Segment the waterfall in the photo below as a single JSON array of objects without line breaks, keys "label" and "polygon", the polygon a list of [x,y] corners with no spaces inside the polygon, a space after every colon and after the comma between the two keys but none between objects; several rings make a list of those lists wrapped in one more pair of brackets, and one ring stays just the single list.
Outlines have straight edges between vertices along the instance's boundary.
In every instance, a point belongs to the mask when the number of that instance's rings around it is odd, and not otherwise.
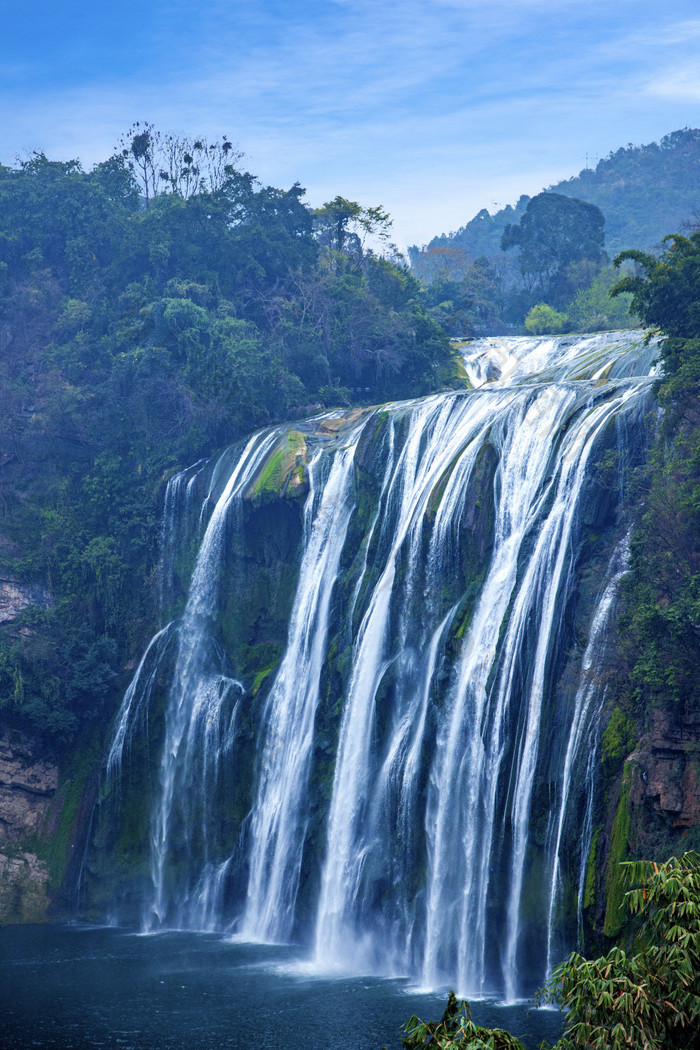
[{"label": "waterfall", "polygon": [[[453,985],[462,994],[518,999],[542,982],[559,956],[575,945],[595,813],[597,754],[605,691],[601,664],[626,557],[625,474],[643,455],[655,349],[634,332],[590,336],[482,339],[464,346],[464,366],[472,388],[360,411],[335,412],[254,435],[243,449],[175,475],[164,494],[160,607],[172,618],[176,585],[188,589],[183,614],[162,627],[142,657],[115,721],[100,794],[105,799],[92,846],[94,860],[125,842],[144,859],[141,874],[115,876],[115,893],[148,930],[169,926],[226,930],[251,941],[305,943],[318,972],[356,971],[411,975],[427,989]],[[182,551],[188,535],[199,543],[187,588]],[[131,828],[136,798],[141,798],[145,844]],[[619,469],[614,484],[601,484],[600,464],[605,457]]]},{"label": "waterfall", "polygon": [[[220,673],[207,672],[206,665],[210,640],[210,622],[216,608],[226,518],[232,503],[241,497],[275,440],[277,432],[273,431],[252,437],[231,474],[210,518],[195,565],[187,603],[178,631],[178,649],[165,720],[165,735],[160,764],[159,791],[152,813],[151,828],[151,872],[154,896],[147,904],[146,926],[166,921],[172,898],[165,881],[166,864],[171,848],[171,823],[175,806],[185,826],[183,834],[186,844],[193,841],[196,823],[205,845],[203,869],[208,874],[211,864],[206,847],[208,839],[206,823],[208,791],[217,774],[222,755],[222,742],[230,738],[237,710],[227,714],[228,725],[222,724],[221,715],[232,690],[243,691],[240,683]],[[189,920],[190,896],[175,902],[178,925]],[[206,902],[209,894],[199,878],[194,899]]]},{"label": "waterfall", "polygon": [[181,526],[186,525],[193,500],[193,488],[199,474],[207,461],[200,460],[190,467],[176,473],[169,480],[165,491],[160,540],[160,559],[158,579],[158,598],[161,620],[166,605],[172,601],[175,587],[175,564],[178,548],[179,533]]},{"label": "waterfall", "polygon": [[267,700],[263,736],[260,779],[252,820],[249,884],[242,933],[252,939],[283,940],[291,935],[305,833],[308,778],[316,709],[319,699],[321,670],[326,646],[330,601],[352,509],[348,498],[354,454],[361,428],[357,428],[348,446],[335,457],[317,509],[315,475],[320,453],[309,463],[310,489],[304,512],[304,550],[285,655]]},{"label": "waterfall", "polygon": [[575,695],[574,708],[564,761],[555,837],[551,850],[552,864],[547,922],[547,957],[546,972],[549,977],[556,962],[553,949],[556,930],[556,911],[561,895],[561,867],[560,850],[571,790],[573,769],[581,758],[580,751],[585,740],[585,802],[579,863],[577,925],[580,931],[583,893],[587,860],[591,842],[592,820],[592,805],[595,787],[593,759],[598,757],[598,749],[595,730],[599,720],[606,692],[601,672],[604,667],[605,633],[610,621],[620,580],[628,570],[630,536],[628,532],[613,551],[600,598],[591,624],[588,642],[582,659],[580,681]]}]

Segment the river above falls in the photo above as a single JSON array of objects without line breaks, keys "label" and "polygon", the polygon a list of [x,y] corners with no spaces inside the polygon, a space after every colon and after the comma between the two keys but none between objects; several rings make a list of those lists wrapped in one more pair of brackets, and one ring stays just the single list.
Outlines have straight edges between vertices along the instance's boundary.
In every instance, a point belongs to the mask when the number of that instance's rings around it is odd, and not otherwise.
[{"label": "river above falls", "polygon": [[[145,937],[111,927],[0,927],[0,1009],[3,1050],[107,1048],[117,1050],[270,1050],[288,1046],[303,1046],[307,1050],[372,1050],[401,1048],[401,1026],[413,1013],[430,1020],[440,1017],[445,997],[417,992],[403,979],[316,977],[309,973],[299,949],[231,943],[219,935],[170,932]],[[484,1025],[506,1027],[521,1037],[529,1050],[534,1050],[544,1038],[554,1041],[562,1023],[558,1012],[532,1009],[528,1004],[506,1006],[482,1001],[473,1005],[474,1020]]]}]

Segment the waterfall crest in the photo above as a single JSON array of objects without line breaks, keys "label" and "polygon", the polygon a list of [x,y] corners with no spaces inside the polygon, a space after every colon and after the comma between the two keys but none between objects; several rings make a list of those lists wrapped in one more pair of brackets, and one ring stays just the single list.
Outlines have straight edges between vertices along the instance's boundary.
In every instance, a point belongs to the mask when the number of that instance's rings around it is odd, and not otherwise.
[{"label": "waterfall crest", "polygon": [[[146,930],[172,926],[227,930],[249,940],[307,943],[317,969],[410,974],[427,989],[453,985],[463,994],[520,997],[542,982],[556,957],[576,944],[587,859],[595,816],[595,764],[605,692],[604,643],[625,561],[624,474],[642,455],[655,349],[634,332],[582,337],[482,339],[462,348],[472,388],[363,411],[326,413],[305,423],[263,431],[213,465],[197,464],[172,479],[165,496],[160,600],[169,617],[176,607],[178,546],[194,528],[200,535],[183,609],[152,639],[123,700],[106,760],[93,864],[128,835],[128,811],[139,785],[144,798],[143,871],[117,894]],[[614,484],[603,483],[603,461],[619,473]]]}]

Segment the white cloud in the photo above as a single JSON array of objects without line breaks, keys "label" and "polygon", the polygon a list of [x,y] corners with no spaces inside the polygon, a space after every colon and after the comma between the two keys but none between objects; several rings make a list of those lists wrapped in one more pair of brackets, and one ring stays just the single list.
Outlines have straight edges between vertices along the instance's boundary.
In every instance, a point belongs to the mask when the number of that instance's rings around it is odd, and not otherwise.
[{"label": "white cloud", "polygon": [[[133,119],[152,121],[164,130],[214,136],[227,132],[247,154],[247,165],[264,181],[283,186],[301,180],[315,205],[339,193],[370,204],[381,203],[395,216],[396,238],[405,244],[463,225],[478,209],[515,201],[521,192],[533,193],[583,167],[586,153],[602,155],[628,141],[647,142],[696,119],[691,106],[700,96],[698,71],[693,62],[700,37],[700,20],[687,16],[698,0],[673,0],[661,11],[648,0],[592,0],[583,11],[578,0],[328,0],[293,5],[253,0],[208,0],[190,34],[176,36],[192,10],[190,0],[167,0],[148,62],[125,75],[118,66],[95,70],[90,80],[43,85],[26,69],[6,78],[5,113],[0,119],[0,158],[7,162],[19,147],[38,147],[57,157],[79,156],[88,164],[106,157]],[[680,40],[685,42],[684,66],[674,60]]]},{"label": "white cloud", "polygon": [[649,81],[646,86],[646,94],[670,101],[700,103],[700,61],[693,63],[681,64]]}]

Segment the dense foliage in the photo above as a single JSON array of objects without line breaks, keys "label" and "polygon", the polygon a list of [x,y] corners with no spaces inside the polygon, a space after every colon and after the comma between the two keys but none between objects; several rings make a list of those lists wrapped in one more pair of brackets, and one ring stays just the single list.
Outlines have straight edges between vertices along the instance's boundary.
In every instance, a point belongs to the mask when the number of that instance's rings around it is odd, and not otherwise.
[{"label": "dense foliage", "polygon": [[636,950],[629,953],[616,946],[604,957],[590,961],[575,953],[554,971],[548,994],[567,1007],[564,1035],[556,1045],[561,1050],[675,1050],[700,1048],[700,856],[691,852],[663,863],[636,862],[623,865],[634,888],[626,894],[625,903],[631,913],[644,919],[636,935]]},{"label": "dense foliage", "polygon": [[530,200],[519,223],[506,225],[501,242],[502,250],[518,248],[518,267],[527,287],[535,289],[554,305],[564,305],[572,296],[572,274],[576,272],[573,264],[589,262],[595,265],[603,261],[604,228],[605,222],[602,212],[594,205],[556,193],[541,193]]},{"label": "dense foliage", "polygon": [[528,312],[525,318],[525,327],[530,334],[537,335],[558,333],[562,331],[567,320],[566,315],[556,310],[546,303],[536,303]]},{"label": "dense foliage", "polygon": [[406,1034],[402,1042],[404,1050],[428,1050],[432,1048],[439,1050],[524,1050],[522,1042],[503,1029],[487,1029],[477,1025],[472,1021],[469,1005],[465,1000],[457,1000],[454,991],[450,991],[446,1007],[440,1022],[423,1022],[413,1014],[404,1027]]},{"label": "dense foliage", "polygon": [[[625,895],[625,904],[630,913],[639,919],[633,952],[615,946],[605,956],[590,961],[575,953],[555,969],[544,996],[566,1008],[563,1034],[552,1050],[696,1050],[700,1045],[700,855],[690,852],[661,864],[642,861],[622,865],[633,888]],[[459,1002],[451,991],[441,1022],[423,1023],[413,1015],[405,1026],[404,1050],[427,1050],[430,1046],[444,1050],[523,1050],[521,1041],[501,1029],[484,1029],[473,1024],[467,1002]]]},{"label": "dense foliage", "polygon": [[86,173],[77,162],[54,162],[37,153],[15,168],[0,167],[0,384],[3,394],[0,436],[0,578],[34,588],[35,601],[0,634],[0,701],[5,718],[61,741],[70,738],[80,723],[106,716],[123,682],[125,663],[149,633],[158,538],[158,502],[167,473],[213,451],[258,426],[318,410],[321,406],[419,395],[439,387],[450,359],[448,340],[422,307],[420,286],[406,267],[367,248],[367,236],[386,244],[390,221],[381,208],[366,208],[340,197],[315,213],[305,205],[299,184],[285,190],[260,185],[253,176],[235,166],[240,157],[227,139],[213,144],[159,135],[150,125],[133,125],[115,155]]},{"label": "dense foliage", "polygon": [[645,509],[633,542],[632,570],[626,580],[620,644],[626,661],[626,699],[629,710],[639,718],[654,705],[671,705],[673,718],[681,730],[684,720],[700,709],[700,439],[700,232],[687,237],[676,235],[665,240],[665,249],[659,258],[636,251],[624,252],[618,261],[633,260],[639,271],[622,279],[614,291],[632,294],[635,307],[647,326],[661,329],[665,335],[660,352],[664,375],[659,384],[659,400],[662,410],[651,460],[637,479]]}]

